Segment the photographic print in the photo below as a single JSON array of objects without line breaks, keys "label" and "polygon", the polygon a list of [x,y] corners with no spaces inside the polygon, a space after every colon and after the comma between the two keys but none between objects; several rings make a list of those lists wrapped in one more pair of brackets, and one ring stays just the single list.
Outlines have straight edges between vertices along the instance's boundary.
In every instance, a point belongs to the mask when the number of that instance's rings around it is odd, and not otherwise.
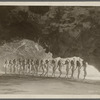
[{"label": "photographic print", "polygon": [[[5,3],[0,3],[0,97],[7,97],[7,95],[12,96],[18,98],[22,96],[26,98],[31,97],[33,98],[38,97],[38,98],[45,97],[58,97],[65,98],[69,97],[71,98],[76,96],[89,97],[100,97],[100,39],[100,6],[92,5],[86,5],[90,3],[81,3],[82,5],[75,3],[71,4],[66,2],[58,5],[55,3],[45,5],[45,3],[29,3],[31,4],[26,3],[16,4]],[[96,4],[100,5],[100,3]]]}]

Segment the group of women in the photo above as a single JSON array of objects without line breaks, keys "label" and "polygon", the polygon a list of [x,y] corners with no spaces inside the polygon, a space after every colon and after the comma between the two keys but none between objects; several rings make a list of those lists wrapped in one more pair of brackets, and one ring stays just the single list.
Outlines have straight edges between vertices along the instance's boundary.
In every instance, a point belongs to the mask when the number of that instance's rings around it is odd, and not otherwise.
[{"label": "group of women", "polygon": [[86,67],[87,69],[87,62],[85,60],[81,60],[73,57],[71,58],[60,58],[44,59],[19,59],[21,58],[17,59],[9,60],[5,60],[4,66],[5,70],[5,74],[19,74],[17,75],[23,74],[27,75],[31,74],[29,75],[39,76],[50,77],[48,76],[52,77],[56,77],[56,73],[58,72],[58,77],[62,77],[61,76],[63,73],[63,68],[65,68],[65,72],[64,70],[65,74],[64,72],[66,78],[74,78],[74,73],[77,69],[77,78],[80,78],[81,68],[83,68],[84,76],[83,74],[84,78],[84,80],[87,74]]}]

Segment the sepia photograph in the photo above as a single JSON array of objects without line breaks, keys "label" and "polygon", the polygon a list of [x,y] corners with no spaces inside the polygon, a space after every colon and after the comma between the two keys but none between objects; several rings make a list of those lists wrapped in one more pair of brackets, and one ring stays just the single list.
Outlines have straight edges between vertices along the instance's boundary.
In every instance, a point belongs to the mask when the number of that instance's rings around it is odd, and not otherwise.
[{"label": "sepia photograph", "polygon": [[33,97],[31,98],[51,97],[63,97],[67,98],[67,97],[71,98],[76,96],[90,97],[90,98],[95,96],[100,98],[100,2],[98,6],[94,5],[92,6],[82,3],[80,3],[85,5],[77,5],[77,2],[72,5],[67,3],[67,2],[62,4],[56,5],[56,3],[49,4],[49,3],[42,5],[44,3],[39,3],[35,4],[35,3],[28,5],[27,2],[18,5],[14,4],[9,5],[0,3],[0,97],[4,97],[10,96],[10,98],[14,96],[18,98],[22,96],[22,97],[26,98]]}]

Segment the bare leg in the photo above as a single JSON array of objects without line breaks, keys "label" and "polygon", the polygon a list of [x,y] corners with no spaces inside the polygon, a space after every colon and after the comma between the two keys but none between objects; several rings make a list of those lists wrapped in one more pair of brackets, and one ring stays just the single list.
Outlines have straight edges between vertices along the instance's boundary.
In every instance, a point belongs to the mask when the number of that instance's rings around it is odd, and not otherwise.
[{"label": "bare leg", "polygon": [[17,66],[17,75],[18,73],[18,64]]},{"label": "bare leg", "polygon": [[55,72],[53,68],[53,70],[52,77],[56,75],[54,74]]},{"label": "bare leg", "polygon": [[59,77],[61,77],[62,71],[61,70],[61,66],[59,69],[60,74]]},{"label": "bare leg", "polygon": [[35,68],[33,64],[32,69],[32,75],[35,75]]},{"label": "bare leg", "polygon": [[78,74],[77,78],[79,79],[80,73],[80,69],[78,67]]},{"label": "bare leg", "polygon": [[64,76],[68,78],[69,70],[66,70],[66,76]]},{"label": "bare leg", "polygon": [[5,67],[5,75],[7,72],[6,65],[4,65]]},{"label": "bare leg", "polygon": [[85,78],[87,74],[87,73],[88,72],[84,71],[84,80]]},{"label": "bare leg", "polygon": [[60,71],[60,73],[59,77],[61,77],[62,73],[61,69]]},{"label": "bare leg", "polygon": [[36,74],[38,77],[38,65],[36,65]]},{"label": "bare leg", "polygon": [[74,70],[74,68],[72,68],[72,71],[71,78],[73,78]]},{"label": "bare leg", "polygon": [[46,72],[44,76],[47,76],[48,78],[48,66],[46,69]]},{"label": "bare leg", "polygon": [[68,78],[69,71],[69,67],[67,65],[66,70],[66,74],[65,79],[67,77]]},{"label": "bare leg", "polygon": [[12,67],[10,64],[10,75],[12,72],[11,66]]},{"label": "bare leg", "polygon": [[42,65],[42,74],[39,76],[43,76],[44,72],[44,67]]}]

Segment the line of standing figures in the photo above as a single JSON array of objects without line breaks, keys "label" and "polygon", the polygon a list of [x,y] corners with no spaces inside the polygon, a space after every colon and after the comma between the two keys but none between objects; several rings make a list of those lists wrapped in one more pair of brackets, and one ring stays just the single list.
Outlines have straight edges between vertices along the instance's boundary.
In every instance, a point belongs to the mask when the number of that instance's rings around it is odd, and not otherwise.
[{"label": "line of standing figures", "polygon": [[[58,70],[58,76],[59,74],[58,78],[59,76],[60,78],[63,73],[62,68],[65,67],[65,76],[66,78],[74,78],[74,74],[75,70],[79,71],[77,73],[77,78],[81,77],[80,76],[81,68],[83,68],[84,76],[83,74],[84,80],[87,74],[86,70],[87,66],[87,62],[83,60],[82,61],[78,60],[76,62],[74,58],[70,60],[71,59],[65,58],[67,59],[59,59],[53,58],[55,59],[41,59],[43,60],[37,59],[36,60],[30,59],[17,59],[9,60],[5,60],[4,66],[5,70],[5,74],[30,74],[37,76],[44,76],[48,77],[49,70],[51,69],[51,77],[56,77],[55,74],[56,74],[56,70]],[[69,71],[70,69],[71,73],[70,77],[69,76]]]}]

